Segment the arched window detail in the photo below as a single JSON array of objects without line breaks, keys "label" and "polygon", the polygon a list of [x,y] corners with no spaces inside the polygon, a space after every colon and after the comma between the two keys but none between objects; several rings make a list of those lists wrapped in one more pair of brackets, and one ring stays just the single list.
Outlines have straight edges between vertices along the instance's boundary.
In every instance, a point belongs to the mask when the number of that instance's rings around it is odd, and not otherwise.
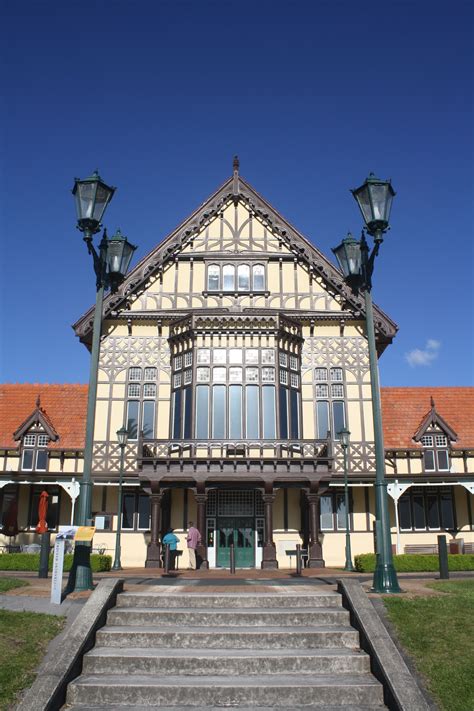
[{"label": "arched window detail", "polygon": [[208,291],[215,291],[220,289],[220,269],[218,265],[210,265],[208,268]]},{"label": "arched window detail", "polygon": [[238,265],[238,291],[250,291],[250,269],[249,265],[245,264]]},{"label": "arched window detail", "polygon": [[223,268],[223,289],[227,291],[235,291],[235,267],[230,264],[225,264]]},{"label": "arched window detail", "polygon": [[263,291],[265,288],[265,273],[264,266],[260,264],[253,265],[253,287],[252,287],[254,291]]}]

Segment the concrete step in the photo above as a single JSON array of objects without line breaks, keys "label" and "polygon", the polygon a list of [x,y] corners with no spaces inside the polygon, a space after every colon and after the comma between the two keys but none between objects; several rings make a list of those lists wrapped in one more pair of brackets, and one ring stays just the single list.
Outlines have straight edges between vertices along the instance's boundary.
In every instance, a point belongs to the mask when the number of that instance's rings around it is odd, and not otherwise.
[{"label": "concrete step", "polygon": [[214,676],[195,677],[175,676],[155,676],[133,675],[119,677],[112,675],[83,675],[69,685],[67,699],[69,704],[85,703],[89,705],[104,704],[155,706],[161,704],[172,706],[186,705],[202,709],[212,706],[235,706],[239,705],[262,706],[273,706],[277,709],[308,705],[319,707],[326,705],[346,706],[352,704],[369,709],[383,704],[382,686],[370,675],[338,675],[336,681],[332,675],[316,675],[244,676],[229,678]]},{"label": "concrete step", "polygon": [[83,673],[92,675],[105,674],[149,674],[194,675],[203,676],[211,674],[215,676],[232,675],[275,674],[354,673],[370,673],[370,658],[363,652],[344,648],[338,649],[313,650],[285,649],[253,650],[220,649],[216,651],[205,649],[179,650],[165,649],[144,649],[140,648],[126,649],[107,647],[98,647],[90,651],[83,659]]},{"label": "concrete step", "polygon": [[341,595],[324,586],[321,591],[317,590],[313,593],[300,593],[296,590],[290,594],[266,593],[222,593],[215,594],[193,593],[179,593],[166,591],[157,593],[143,592],[126,592],[119,595],[117,599],[117,607],[174,608],[218,608],[222,607],[235,609],[242,608],[280,608],[287,607],[291,608],[324,607],[342,607]]},{"label": "concrete step", "polygon": [[113,625],[160,625],[164,626],[173,625],[207,626],[211,625],[215,627],[220,626],[230,627],[241,626],[257,626],[261,627],[288,626],[294,627],[323,624],[327,625],[336,624],[340,625],[349,624],[349,613],[342,608],[312,607],[305,609],[274,608],[270,610],[241,608],[237,614],[235,609],[227,608],[190,610],[186,608],[161,609],[138,607],[112,608],[108,613],[107,622]]},{"label": "concrete step", "polygon": [[[239,706],[237,711],[369,711],[387,711],[387,707],[384,705],[365,706],[353,705],[336,706],[332,705],[312,705],[296,706],[292,704],[289,706],[244,706]],[[75,704],[71,706],[67,705],[63,707],[64,711],[149,711],[150,708],[156,708],[160,711],[196,711],[196,707],[187,705],[172,706],[164,705],[154,706],[150,705],[146,706],[142,705],[116,705],[118,704],[105,705],[101,704],[92,706],[79,704]],[[204,711],[222,711],[223,707],[209,706]]]},{"label": "concrete step", "polygon": [[205,628],[190,626],[145,627],[141,626],[114,626],[108,625],[97,632],[96,647],[147,648],[208,649],[277,649],[353,648],[358,648],[359,642],[358,632],[349,626],[329,625],[298,627],[296,631],[282,626],[259,630],[254,627],[245,626],[232,628],[214,627],[209,626]]}]

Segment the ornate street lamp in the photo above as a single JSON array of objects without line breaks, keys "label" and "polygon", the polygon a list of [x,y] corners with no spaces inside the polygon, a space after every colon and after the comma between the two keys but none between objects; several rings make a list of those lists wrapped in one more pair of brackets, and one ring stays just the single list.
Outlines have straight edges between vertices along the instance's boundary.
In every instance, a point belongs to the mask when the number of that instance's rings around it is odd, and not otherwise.
[{"label": "ornate street lamp", "polygon": [[348,488],[348,462],[347,457],[350,438],[350,432],[345,426],[338,434],[340,440],[340,444],[343,450],[344,474],[344,486],[345,508],[345,522],[346,534],[345,557],[345,565],[344,570],[351,572],[355,572],[352,562],[350,534],[349,497]]},{"label": "ornate street lamp", "polygon": [[333,251],[338,261],[347,283],[353,291],[363,291],[365,300],[366,322],[369,356],[376,465],[375,491],[376,511],[376,546],[377,560],[373,583],[374,591],[382,593],[395,593],[400,592],[392,555],[390,517],[388,507],[387,485],[385,477],[385,456],[383,438],[379,379],[371,292],[374,261],[383,240],[383,234],[389,227],[389,220],[392,201],[395,194],[390,182],[380,180],[371,173],[362,186],[351,191],[359,206],[366,225],[365,229],[374,239],[374,246],[369,256],[369,248],[363,231],[359,242],[349,235]]},{"label": "ornate street lamp", "polygon": [[[77,523],[82,526],[91,524],[92,478],[92,457],[100,344],[104,290],[109,287],[114,293],[125,276],[135,248],[119,231],[109,240],[104,230],[98,253],[92,243],[93,235],[99,232],[104,213],[115,192],[115,188],[108,186],[101,178],[96,171],[92,176],[83,180],[76,178],[72,192],[76,199],[77,227],[83,234],[89,252],[92,256],[96,280],[96,302],[94,316],[89,380],[83,474],[81,479]],[[92,588],[92,574],[90,566],[90,546],[86,544],[76,544],[73,568],[75,579],[75,592]]]},{"label": "ornate street lamp", "polygon": [[128,431],[124,426],[116,432],[120,450],[120,468],[119,481],[118,504],[117,522],[116,541],[114,562],[112,568],[114,570],[122,570],[121,561],[121,535],[122,513],[123,489],[124,454],[128,439]]}]

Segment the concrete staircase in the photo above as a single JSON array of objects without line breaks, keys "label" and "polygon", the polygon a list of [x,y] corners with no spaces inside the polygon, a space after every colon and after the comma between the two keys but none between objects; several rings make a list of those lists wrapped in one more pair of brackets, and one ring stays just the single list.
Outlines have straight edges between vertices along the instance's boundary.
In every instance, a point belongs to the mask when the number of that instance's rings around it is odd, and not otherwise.
[{"label": "concrete staircase", "polygon": [[326,587],[308,586],[303,590],[295,587],[269,593],[180,593],[178,588],[155,592],[124,593],[119,596],[117,606],[109,611],[107,623],[97,634],[96,645],[84,658],[83,674],[68,686],[67,707],[77,711],[103,711],[158,708],[170,711],[233,708],[250,711],[290,710],[353,711],[384,709],[382,687],[370,673],[369,658],[359,648],[358,633],[350,626],[348,612],[343,609],[340,596]]}]

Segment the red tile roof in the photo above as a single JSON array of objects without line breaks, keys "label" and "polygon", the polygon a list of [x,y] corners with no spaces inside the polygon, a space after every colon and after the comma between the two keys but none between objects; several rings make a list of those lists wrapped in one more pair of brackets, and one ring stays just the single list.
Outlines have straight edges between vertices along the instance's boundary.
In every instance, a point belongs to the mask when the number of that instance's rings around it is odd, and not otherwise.
[{"label": "red tile roof", "polygon": [[84,445],[88,386],[83,384],[2,384],[0,388],[0,447],[16,448],[19,443],[14,441],[13,434],[21,425],[36,409],[36,400],[40,396],[40,407],[60,437],[56,442],[50,442],[49,449],[82,449]]},{"label": "red tile roof", "polygon": [[406,448],[419,446],[412,439],[425,417],[431,410],[431,397],[433,398],[436,411],[457,435],[459,439],[452,445],[456,448],[474,448],[474,387],[382,387],[381,394],[383,419],[384,441],[385,448]]}]

